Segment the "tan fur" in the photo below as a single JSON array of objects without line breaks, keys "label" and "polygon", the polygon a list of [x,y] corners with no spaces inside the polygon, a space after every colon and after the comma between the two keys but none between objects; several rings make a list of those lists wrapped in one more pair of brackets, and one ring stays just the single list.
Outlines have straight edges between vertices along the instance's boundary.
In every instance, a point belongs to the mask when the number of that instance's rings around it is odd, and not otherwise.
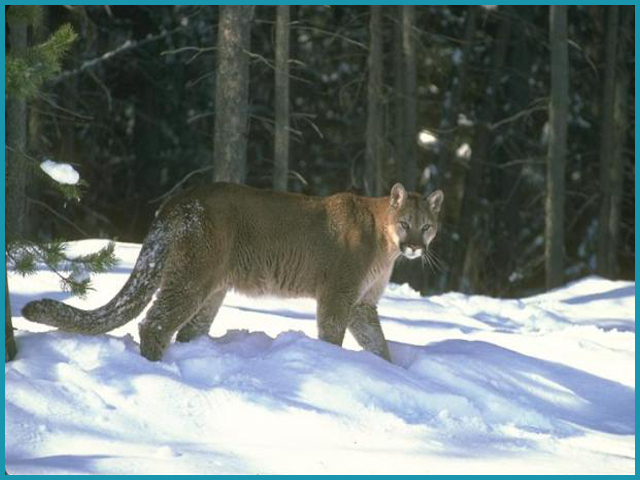
[{"label": "tan fur", "polygon": [[[388,282],[395,260],[412,245],[426,250],[437,229],[437,216],[443,196],[439,191],[427,199],[405,192],[401,185],[394,186],[390,197],[368,198],[345,193],[322,198],[262,190],[234,184],[219,183],[189,191],[169,201],[159,210],[156,230],[167,233],[158,234],[168,246],[164,257],[157,259],[161,263],[156,300],[140,325],[141,353],[151,360],[159,360],[175,331],[180,342],[207,333],[227,290],[233,289],[248,295],[270,295],[286,297],[312,297],[318,300],[317,318],[319,338],[340,346],[347,327],[363,347],[387,359],[389,355],[375,307]],[[44,317],[54,308],[43,307],[42,301],[24,307],[33,320],[65,327],[65,321],[59,318],[54,322]],[[68,330],[83,331],[89,328],[81,312],[76,309],[72,312],[76,317]],[[94,318],[105,318],[109,312],[93,311]],[[426,223],[434,226],[424,234],[418,230]],[[410,229],[403,228],[398,222],[412,224]]]}]

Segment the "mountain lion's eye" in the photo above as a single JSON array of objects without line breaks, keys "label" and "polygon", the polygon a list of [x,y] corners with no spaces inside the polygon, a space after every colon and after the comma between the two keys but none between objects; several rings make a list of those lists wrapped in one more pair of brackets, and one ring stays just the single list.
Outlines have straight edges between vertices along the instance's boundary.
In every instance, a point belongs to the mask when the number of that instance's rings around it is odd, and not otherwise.
[{"label": "mountain lion's eye", "polygon": [[410,226],[407,222],[402,221],[400,222],[399,222],[401,227],[406,230],[409,230]]},{"label": "mountain lion's eye", "polygon": [[422,228],[422,232],[424,233],[431,229],[431,225],[427,224],[424,224]]}]

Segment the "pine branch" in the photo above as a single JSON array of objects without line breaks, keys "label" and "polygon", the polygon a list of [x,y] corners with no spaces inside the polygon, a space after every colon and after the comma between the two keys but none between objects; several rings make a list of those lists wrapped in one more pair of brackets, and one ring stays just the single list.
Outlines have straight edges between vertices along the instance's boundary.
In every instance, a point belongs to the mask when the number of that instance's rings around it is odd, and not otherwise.
[{"label": "pine branch", "polygon": [[65,24],[52,34],[46,42],[26,49],[26,51],[17,53],[11,52],[7,55],[5,65],[6,94],[19,98],[29,98],[36,94],[41,85],[60,70],[60,60],[62,56],[76,39],[77,35],[69,24]]},{"label": "pine branch", "polygon": [[[14,269],[21,275],[26,276],[35,273],[38,262],[44,264],[56,275],[60,278],[62,289],[83,298],[91,288],[90,275],[105,272],[114,267],[118,263],[114,253],[115,244],[111,242],[105,247],[96,252],[76,257],[69,257],[65,252],[65,245],[60,242],[54,242],[44,245],[37,244],[33,242],[19,242],[7,246],[6,255],[13,265]],[[65,270],[69,274],[63,274]]]}]

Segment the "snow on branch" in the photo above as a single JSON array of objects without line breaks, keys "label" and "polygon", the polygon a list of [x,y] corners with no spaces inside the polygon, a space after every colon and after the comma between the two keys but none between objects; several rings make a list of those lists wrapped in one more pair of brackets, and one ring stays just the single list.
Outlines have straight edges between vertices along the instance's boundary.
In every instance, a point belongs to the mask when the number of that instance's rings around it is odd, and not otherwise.
[{"label": "snow on branch", "polygon": [[40,164],[40,168],[50,177],[57,182],[66,185],[76,185],[79,180],[79,174],[73,167],[73,166],[67,163],[59,163],[49,160],[45,160]]}]

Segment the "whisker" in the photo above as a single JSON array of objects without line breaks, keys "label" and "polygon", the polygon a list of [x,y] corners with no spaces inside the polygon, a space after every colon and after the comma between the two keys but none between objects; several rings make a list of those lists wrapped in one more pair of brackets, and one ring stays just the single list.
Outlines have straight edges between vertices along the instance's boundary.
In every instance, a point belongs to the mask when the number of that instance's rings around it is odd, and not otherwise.
[{"label": "whisker", "polygon": [[434,256],[433,258],[432,252],[425,250],[424,254],[423,255],[426,260],[429,264],[433,272],[433,273],[437,273],[437,271],[441,271],[442,269],[441,265]]},{"label": "whisker", "polygon": [[432,266],[432,270],[435,274],[436,273],[440,270],[438,265],[434,262],[433,258],[429,256],[429,261]]},{"label": "whisker", "polygon": [[439,260],[440,260],[440,258],[436,251],[435,250],[431,250],[430,252],[433,256]]},{"label": "whisker", "polygon": [[432,272],[435,273],[435,271],[432,263],[427,253],[427,251],[426,251],[422,254],[421,258],[423,266],[423,271],[425,265],[428,264]]},{"label": "whisker", "polygon": [[442,267],[441,263],[436,257],[431,254],[430,257],[433,263],[438,271],[442,271]]},{"label": "whisker", "polygon": [[436,253],[435,251],[429,251],[429,254],[433,261],[437,264],[438,268],[442,271],[446,270],[444,262],[441,259]]}]

